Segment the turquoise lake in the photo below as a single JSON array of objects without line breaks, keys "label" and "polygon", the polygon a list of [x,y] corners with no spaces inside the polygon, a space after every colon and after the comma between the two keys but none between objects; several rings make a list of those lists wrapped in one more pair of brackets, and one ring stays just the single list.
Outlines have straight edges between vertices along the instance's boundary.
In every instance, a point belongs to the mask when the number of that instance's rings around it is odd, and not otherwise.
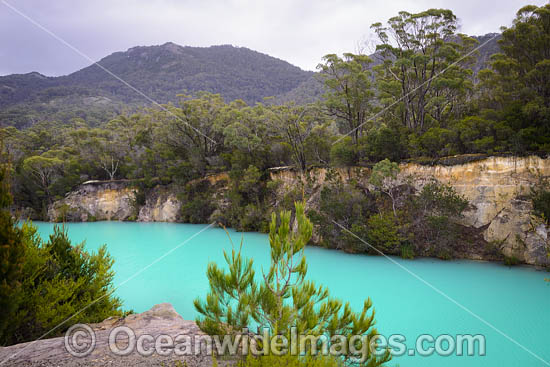
[{"label": "turquoise lake", "polygon": [[[508,267],[498,264],[467,261],[441,261],[434,259],[405,260],[398,258],[393,259],[537,355],[538,359],[386,258],[378,256],[351,255],[336,251],[310,247],[305,251],[309,266],[308,278],[328,287],[332,295],[350,302],[356,310],[360,309],[364,300],[370,297],[376,310],[377,329],[382,335],[403,334],[407,339],[407,348],[413,348],[419,335],[464,334],[483,334],[486,339],[486,356],[406,356],[394,358],[389,365],[408,367],[447,367],[458,366],[509,367],[550,366],[544,361],[550,361],[550,283],[545,281],[550,274],[527,267]],[[66,225],[73,243],[85,241],[87,249],[94,251],[105,242],[115,262],[115,286],[124,283],[115,293],[124,301],[124,308],[142,313],[158,303],[171,302],[184,319],[193,320],[196,315],[192,302],[197,297],[202,297],[209,291],[205,273],[208,262],[213,261],[223,265],[222,249],[232,249],[226,233],[218,228],[209,228],[148,268],[137,276],[132,276],[206,227],[200,224],[96,222],[92,223],[71,223]],[[268,235],[253,233],[240,233],[229,231],[236,245],[244,236],[244,254],[253,258],[258,268],[263,265],[266,269],[269,259]],[[53,231],[53,223],[35,222],[43,239]]]}]

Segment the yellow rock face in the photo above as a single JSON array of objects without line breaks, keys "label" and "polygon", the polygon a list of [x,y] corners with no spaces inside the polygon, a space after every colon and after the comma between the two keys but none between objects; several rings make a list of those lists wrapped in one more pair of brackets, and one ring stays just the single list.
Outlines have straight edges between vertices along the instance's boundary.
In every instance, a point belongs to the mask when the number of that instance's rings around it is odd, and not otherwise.
[{"label": "yellow rock face", "polygon": [[[464,224],[478,228],[482,228],[485,240],[499,244],[506,256],[515,256],[520,260],[530,264],[544,264],[549,261],[546,251],[548,240],[548,228],[534,223],[531,217],[532,206],[528,196],[531,186],[537,183],[540,176],[550,177],[550,160],[533,156],[520,158],[514,157],[493,157],[473,162],[450,166],[437,165],[433,166],[426,166],[415,164],[402,164],[400,174],[403,180],[408,179],[418,188],[433,178],[451,185],[472,204],[472,209],[466,213]],[[132,203],[135,196],[133,189],[119,185],[82,185],[79,189],[50,207],[49,214],[50,220],[58,220],[66,211],[73,216],[70,220],[90,220],[91,215],[98,220],[126,220],[133,217],[141,221],[177,221],[181,210],[181,203],[173,193],[157,188],[148,196],[146,204],[137,214]],[[300,188],[299,181],[307,182],[311,187],[307,204],[314,207],[318,201],[320,190],[327,177],[327,169],[314,169],[306,174],[310,177],[301,179],[295,172],[283,169],[271,171],[271,179],[282,183],[278,197],[282,198],[286,190]],[[366,181],[369,172],[368,168],[344,168],[333,170],[344,181],[353,178]],[[207,177],[211,184],[228,179],[228,175],[224,173]]]},{"label": "yellow rock face", "polygon": [[[547,237],[548,230],[540,226],[533,226],[531,215],[532,206],[528,196],[531,186],[537,183],[540,176],[550,177],[550,160],[532,156],[530,157],[492,157],[477,161],[458,165],[448,166],[439,165],[427,166],[416,164],[400,164],[401,176],[412,180],[413,185],[419,188],[433,178],[451,185],[472,204],[472,209],[466,213],[464,224],[478,228],[484,227],[484,238],[488,241],[498,242],[507,256],[515,256],[520,260],[530,264],[545,264],[548,260],[543,242]],[[297,174],[290,171],[278,171],[271,174],[272,180],[280,180],[287,189],[296,186]],[[309,173],[318,187],[325,181],[326,169],[316,169]],[[337,169],[336,171],[343,180],[357,176],[357,168]],[[367,169],[361,169],[362,173],[366,173]]]},{"label": "yellow rock face", "polygon": [[502,243],[504,253],[508,256],[517,256],[520,260],[533,264],[544,263],[547,259],[543,242],[547,236],[547,230],[534,224],[531,217],[532,206],[528,196],[532,185],[536,184],[540,176],[550,177],[550,159],[544,159],[534,156],[521,158],[513,157],[492,157],[479,161],[453,166],[422,166],[415,164],[401,165],[402,174],[414,176],[420,182],[430,177],[434,177],[438,180],[452,185],[456,191],[469,200],[474,207],[466,214],[465,223],[476,227],[487,227],[483,235],[487,241],[496,241]]}]

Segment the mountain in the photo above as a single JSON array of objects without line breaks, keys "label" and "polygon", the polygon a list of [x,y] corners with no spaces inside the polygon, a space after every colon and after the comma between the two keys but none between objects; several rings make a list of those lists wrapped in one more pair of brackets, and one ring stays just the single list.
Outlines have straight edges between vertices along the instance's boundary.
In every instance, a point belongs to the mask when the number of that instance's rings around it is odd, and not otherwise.
[{"label": "mountain", "polygon": [[473,36],[479,42],[479,46],[483,46],[478,49],[476,57],[477,58],[476,63],[473,68],[474,74],[477,74],[482,69],[489,67],[490,63],[490,57],[494,54],[499,53],[501,50],[498,42],[501,38],[501,35],[496,33],[491,33],[481,36]]},{"label": "mountain", "polygon": [[126,106],[150,105],[150,101],[101,68],[106,69],[158,103],[177,102],[177,94],[187,93],[191,94],[201,91],[220,93],[226,101],[241,99],[250,104],[263,101],[265,97],[284,95],[308,80],[315,74],[305,71],[282,60],[245,48],[226,45],[206,47],[183,47],[170,42],[159,46],[142,46],[111,54],[98,62],[101,67],[95,64],[66,76],[56,77],[47,77],[38,73],[11,75],[0,77],[0,125],[26,126],[44,118],[64,120],[76,116],[89,119],[91,114],[115,113]]},{"label": "mountain", "polygon": [[[267,97],[266,103],[283,103],[293,101],[299,104],[317,101],[323,93],[323,87],[315,72],[305,71],[282,60],[245,48],[226,45],[206,47],[183,47],[170,42],[157,46],[140,46],[131,48],[124,52],[116,52],[102,59],[95,64],[66,76],[48,77],[36,72],[4,76],[0,77],[0,126],[26,127],[43,120],[70,121],[76,117],[81,118],[93,126],[105,121],[119,113],[150,105],[150,101],[122,82],[123,80],[158,103],[176,102],[180,93],[193,94],[201,90],[221,94],[227,102],[240,98],[249,104],[263,101]],[[481,43],[491,40],[476,53],[477,60],[474,66],[474,73],[487,66],[491,55],[499,51],[496,34],[474,37]],[[107,73],[102,67],[117,76],[120,80]],[[375,64],[381,60],[374,55]]]}]

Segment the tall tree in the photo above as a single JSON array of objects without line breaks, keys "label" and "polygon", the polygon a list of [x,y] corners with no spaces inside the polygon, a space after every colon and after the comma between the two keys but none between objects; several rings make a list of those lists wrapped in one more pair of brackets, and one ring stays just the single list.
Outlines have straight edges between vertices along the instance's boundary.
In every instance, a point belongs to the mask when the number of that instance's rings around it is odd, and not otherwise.
[{"label": "tall tree", "polygon": [[516,143],[515,148],[520,151],[531,150],[541,150],[550,151],[550,4],[541,7],[527,6],[519,10],[512,26],[503,29],[502,38],[499,42],[502,52],[492,56],[491,68],[480,72],[481,86],[481,108],[492,110],[492,118],[502,122],[514,132],[512,136]]},{"label": "tall tree", "polygon": [[366,129],[365,123],[373,108],[373,101],[374,93],[372,89],[372,82],[370,66],[372,61],[368,56],[347,53],[341,58],[334,54],[323,56],[324,63],[317,65],[328,91],[325,95],[325,105],[328,114],[344,125],[345,128],[343,132],[351,135],[355,144],[357,144],[359,138]]},{"label": "tall tree", "polygon": [[170,113],[164,111],[160,112],[161,120],[165,121],[164,137],[165,143],[177,152],[181,156],[191,160],[197,170],[203,173],[210,161],[219,151],[222,145],[222,135],[219,129],[220,124],[218,120],[223,119],[226,105],[219,94],[213,94],[204,92],[199,94],[197,98],[192,98],[189,96],[181,95],[181,101],[178,107],[168,106]]},{"label": "tall tree", "polygon": [[429,128],[428,121],[436,121],[440,124],[445,124],[445,118],[459,107],[458,98],[464,95],[466,89],[472,88],[468,79],[472,72],[467,67],[471,59],[462,57],[471,49],[475,41],[468,37],[456,34],[457,19],[451,10],[437,9],[430,9],[423,12],[414,14],[403,11],[396,16],[389,19],[386,26],[376,23],[371,26],[377,34],[380,43],[377,47],[377,53],[383,63],[378,68],[377,78],[382,106],[396,106],[390,110],[391,114],[410,129],[421,131]]},{"label": "tall tree", "polygon": [[56,156],[55,151],[49,151],[41,155],[30,156],[23,161],[23,169],[32,177],[34,177],[36,182],[41,189],[47,201],[51,200],[51,194],[50,190],[52,185],[57,178],[59,178],[61,172],[61,168],[63,164],[63,160]]},{"label": "tall tree", "polygon": [[300,171],[304,172],[311,160],[316,159],[310,155],[310,150],[311,146],[310,141],[313,134],[321,132],[317,128],[326,125],[327,121],[321,114],[317,105],[297,106],[290,104],[281,106],[274,106],[271,108],[273,129],[280,137],[291,149],[294,163]]}]

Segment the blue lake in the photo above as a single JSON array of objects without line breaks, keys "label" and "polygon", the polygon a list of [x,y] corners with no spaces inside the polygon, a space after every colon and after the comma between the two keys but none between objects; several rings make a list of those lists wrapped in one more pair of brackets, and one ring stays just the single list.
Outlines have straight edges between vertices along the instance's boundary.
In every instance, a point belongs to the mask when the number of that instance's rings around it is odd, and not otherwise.
[{"label": "blue lake", "polygon": [[[406,367],[455,366],[483,367],[526,366],[550,366],[544,361],[550,361],[550,283],[544,281],[550,274],[527,267],[508,267],[498,264],[467,261],[441,261],[433,259],[394,260],[533,353],[528,352],[393,262],[383,257],[351,255],[336,251],[310,247],[305,251],[309,266],[308,278],[328,287],[332,295],[350,302],[358,311],[367,297],[371,298],[376,311],[377,329],[382,335],[403,334],[407,339],[407,348],[413,348],[420,334],[483,334],[486,339],[486,356],[404,356],[394,358],[389,365]],[[184,319],[193,320],[197,314],[192,301],[208,292],[208,282],[205,274],[208,261],[224,264],[222,249],[232,249],[225,232],[218,228],[209,228],[149,267],[137,276],[132,276],[206,227],[200,224],[95,222],[91,223],[71,223],[66,225],[73,243],[85,241],[86,249],[94,251],[102,244],[107,244],[108,250],[115,260],[115,285],[123,284],[115,293],[124,301],[124,308],[142,312],[161,302],[171,302]],[[244,254],[253,258],[257,266],[267,268],[269,257],[268,236],[263,234],[229,232],[236,245],[244,237]],[[42,237],[46,238],[53,230],[53,223],[35,222]]]}]

